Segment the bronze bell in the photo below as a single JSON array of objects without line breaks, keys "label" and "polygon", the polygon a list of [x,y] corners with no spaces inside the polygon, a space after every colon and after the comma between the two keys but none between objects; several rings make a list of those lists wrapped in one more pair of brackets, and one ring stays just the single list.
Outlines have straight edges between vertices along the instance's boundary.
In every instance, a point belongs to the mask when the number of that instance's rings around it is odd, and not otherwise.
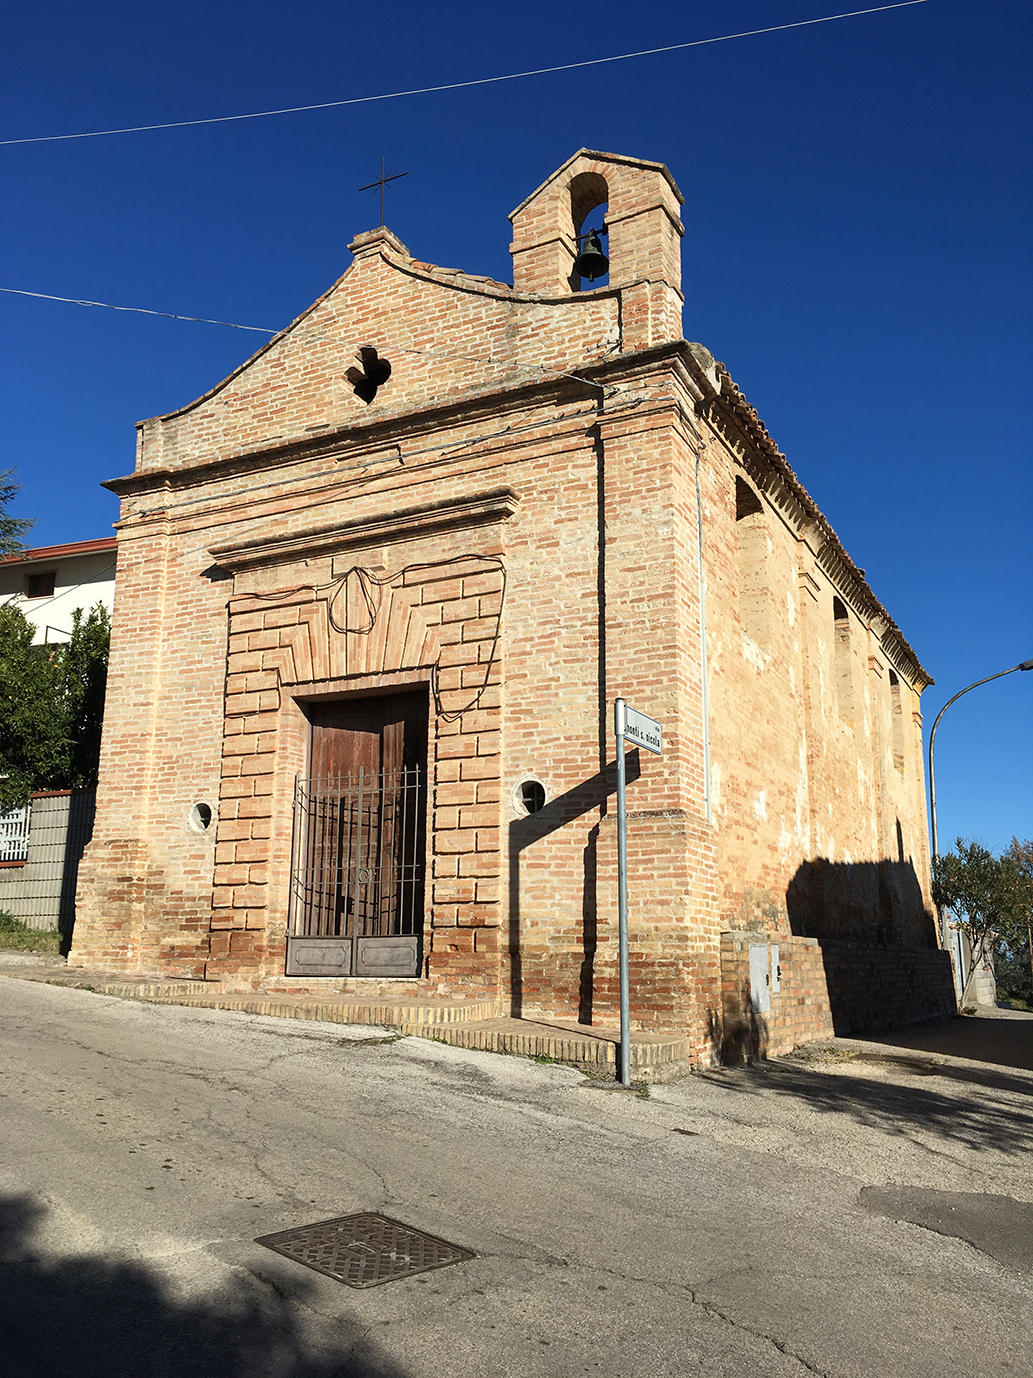
[{"label": "bronze bell", "polygon": [[609,261],[602,249],[598,232],[593,230],[588,233],[583,248],[574,261],[573,271],[576,275],[593,281],[607,273],[609,268]]}]

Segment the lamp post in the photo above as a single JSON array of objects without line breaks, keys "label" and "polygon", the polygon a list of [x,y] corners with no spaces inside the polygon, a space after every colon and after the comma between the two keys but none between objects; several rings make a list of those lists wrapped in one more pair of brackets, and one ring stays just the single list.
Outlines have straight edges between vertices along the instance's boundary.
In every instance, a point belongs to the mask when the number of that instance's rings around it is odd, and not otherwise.
[{"label": "lamp post", "polygon": [[[996,679],[1015,672],[1033,670],[1033,658],[1010,668],[969,685],[956,694],[941,708],[932,726],[929,741],[929,770],[932,862],[934,877],[938,855],[938,840],[934,764],[934,745],[937,728],[946,710],[961,697],[973,689]],[[964,984],[963,965],[959,977],[963,994]],[[959,963],[962,958],[959,933]]]},{"label": "lamp post", "polygon": [[962,696],[977,687],[1017,671],[1026,671],[1033,670],[1033,658],[1010,668],[969,685],[956,694],[943,706],[935,719],[930,733],[929,746],[929,767],[931,822],[931,844],[933,864],[938,858],[938,842],[935,785],[934,766],[934,744],[937,727],[947,709]]}]

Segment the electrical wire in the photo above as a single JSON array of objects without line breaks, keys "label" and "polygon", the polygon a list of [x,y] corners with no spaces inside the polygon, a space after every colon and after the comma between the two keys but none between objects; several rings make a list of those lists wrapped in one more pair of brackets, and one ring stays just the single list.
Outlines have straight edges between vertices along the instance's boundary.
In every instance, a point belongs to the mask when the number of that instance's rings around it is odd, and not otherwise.
[{"label": "electrical wire", "polygon": [[[440,681],[440,654],[433,667],[432,688],[437,716],[447,723],[455,722],[465,713],[475,709],[489,686],[492,668],[496,660],[501,630],[501,622],[507,587],[507,574],[504,563],[500,558],[475,554],[465,554],[442,561],[411,564],[383,578],[370,570],[355,565],[326,588],[337,587],[327,600],[327,615],[330,626],[340,634],[367,635],[373,631],[378,617],[378,606],[370,590],[393,586],[411,571],[442,569],[452,565],[471,562],[493,569],[499,574],[501,583],[499,608],[495,616],[491,650],[486,664],[484,681],[469,702],[462,708],[447,710],[442,705]],[[339,597],[347,594],[348,579],[355,575],[369,622],[367,627],[350,628],[347,624],[347,606],[343,625],[336,619],[335,606]]]},{"label": "electrical wire", "polygon": [[[241,596],[251,600],[270,603],[286,601],[311,590],[313,601],[322,601],[326,604],[328,625],[341,635],[368,635],[374,630],[378,615],[378,607],[369,589],[391,587],[411,571],[443,569],[456,564],[474,563],[494,569],[500,576],[500,606],[494,617],[495,626],[489,658],[485,665],[485,680],[470,701],[461,709],[445,710],[441,702],[440,673],[440,655],[433,665],[431,685],[437,716],[447,723],[455,722],[466,713],[477,707],[490,684],[491,671],[497,657],[507,586],[507,572],[502,558],[474,553],[466,553],[446,560],[411,564],[390,575],[380,577],[372,570],[355,565],[343,574],[324,584],[307,584],[279,590],[250,592]],[[337,600],[346,590],[348,581],[353,575],[357,578],[358,586],[369,621],[369,626],[353,628],[348,625],[346,608],[344,622],[339,622],[334,611]]]},{"label": "electrical wire", "polygon": [[684,50],[747,37],[763,35],[924,4],[927,0],[896,0],[896,3],[718,36],[616,55],[490,77],[334,101],[241,114],[75,133],[0,140],[1,146],[79,139],[224,123],[363,104],[412,96],[450,91],[591,67],[648,56]]},{"label": "electrical wire", "polygon": [[67,298],[61,296],[5,287],[0,287],[0,292],[56,301],[90,307],[99,307],[119,311],[146,314],[179,320],[220,325],[243,330],[274,335],[280,331],[269,328],[255,327],[206,318],[199,318],[143,308],[120,306],[91,300]]}]

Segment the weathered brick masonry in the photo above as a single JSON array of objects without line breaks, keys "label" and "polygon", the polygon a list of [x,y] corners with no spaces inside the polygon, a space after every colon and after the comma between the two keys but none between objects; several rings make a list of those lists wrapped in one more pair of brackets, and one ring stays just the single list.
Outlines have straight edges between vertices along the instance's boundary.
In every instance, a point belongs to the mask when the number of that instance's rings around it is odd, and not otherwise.
[{"label": "weathered brick masonry", "polygon": [[[793,952],[795,989],[810,1014],[781,1015],[781,1041],[830,1027],[830,993],[850,988],[849,960],[825,983],[822,941],[877,945],[887,971],[939,955],[929,913],[919,699],[928,677],[723,367],[681,335],[680,192],[662,165],[581,150],[513,213],[513,286],[418,262],[386,227],[356,237],[351,267],[321,299],[224,382],[183,410],[140,424],[136,472],[109,484],[122,498],[112,658],[95,833],[81,867],[74,960],[86,966],[334,994],[505,998],[517,1012],[611,1024],[616,1014],[614,766],[610,714],[617,693],[664,723],[665,755],[631,762],[629,839],[633,1020],[639,1028],[687,1032],[700,1059],[723,1037],[722,933],[763,933]],[[292,808],[295,777],[306,777],[319,707],[416,690],[428,694],[425,881],[419,968],[400,976],[285,975],[288,920],[301,892]],[[572,276],[578,232],[606,208],[610,280],[593,288]],[[367,345],[392,369],[368,405],[344,376]],[[701,588],[705,590],[708,712],[701,654]],[[544,808],[529,812],[528,783],[544,788]]]}]

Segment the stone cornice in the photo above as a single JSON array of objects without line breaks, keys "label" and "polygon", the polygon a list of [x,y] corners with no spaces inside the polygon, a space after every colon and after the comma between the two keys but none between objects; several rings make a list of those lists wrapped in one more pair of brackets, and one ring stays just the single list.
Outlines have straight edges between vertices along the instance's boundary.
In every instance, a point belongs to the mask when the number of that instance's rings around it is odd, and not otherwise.
[{"label": "stone cornice", "polygon": [[502,488],[488,492],[400,510],[387,517],[365,517],[329,525],[308,528],[292,533],[210,547],[209,553],[221,568],[234,572],[262,565],[288,563],[315,556],[373,545],[383,545],[435,535],[441,532],[502,522],[516,513],[520,499],[512,489]]},{"label": "stone cornice", "polygon": [[722,364],[713,362],[710,355],[698,346],[689,346],[698,378],[706,380],[708,396],[701,409],[760,488],[779,505],[796,526],[798,538],[808,546],[820,568],[862,618],[868,622],[886,654],[906,680],[920,691],[934,682],[901,631],[868,584],[863,571],[857,567],[830,524],[798,478],[755,411]]},{"label": "stone cornice", "polygon": [[436,434],[524,410],[530,405],[557,405],[574,394],[594,396],[594,390],[644,375],[667,360],[681,357],[685,347],[680,341],[592,363],[574,364],[571,373],[560,373],[550,378],[535,377],[505,386],[494,385],[454,400],[381,418],[371,424],[365,421],[318,434],[293,438],[283,442],[175,468],[147,469],[104,481],[101,485],[121,497],[157,492],[168,493],[240,474],[250,475],[290,462],[302,462],[322,458],[349,461],[390,450],[419,435]]}]

